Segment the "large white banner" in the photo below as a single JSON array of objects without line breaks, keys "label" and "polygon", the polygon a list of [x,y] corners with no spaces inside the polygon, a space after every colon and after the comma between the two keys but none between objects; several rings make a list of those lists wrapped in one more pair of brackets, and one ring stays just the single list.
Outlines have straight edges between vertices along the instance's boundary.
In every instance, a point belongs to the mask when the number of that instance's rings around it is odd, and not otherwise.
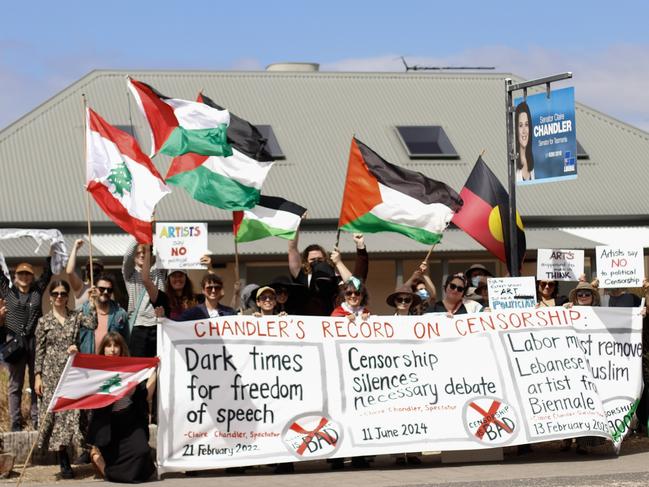
[{"label": "large white banner", "polygon": [[238,316],[180,323],[165,320],[159,328],[158,351],[161,359],[159,383],[158,456],[160,472],[251,465],[323,458],[435,450],[478,449],[592,435],[622,441],[641,391],[641,319],[638,308],[557,307],[461,315],[450,318],[440,314],[407,317],[373,316],[367,322],[349,323],[346,318],[293,316],[266,318]]}]

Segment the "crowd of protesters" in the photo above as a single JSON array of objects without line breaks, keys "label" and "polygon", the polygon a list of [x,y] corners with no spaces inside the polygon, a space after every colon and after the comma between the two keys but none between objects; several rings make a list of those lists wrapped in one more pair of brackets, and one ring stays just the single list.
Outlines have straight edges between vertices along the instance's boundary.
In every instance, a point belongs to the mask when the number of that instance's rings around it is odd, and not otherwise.
[{"label": "crowd of protesters", "polygon": [[[10,431],[21,431],[24,426],[21,405],[25,376],[29,380],[31,424],[39,431],[38,444],[40,448],[58,452],[61,478],[73,478],[68,450],[74,444],[83,452],[78,462],[92,462],[106,479],[123,482],[142,481],[150,477],[154,469],[148,446],[148,422],[156,422],[155,375],[131,394],[100,410],[47,413],[46,409],[70,353],[151,357],[156,355],[156,327],[161,316],[178,322],[240,314],[259,316],[282,315],[335,316],[358,322],[369,319],[372,307],[367,283],[369,259],[362,234],[353,234],[356,251],[353,272],[344,264],[337,248],[329,253],[320,245],[310,244],[300,253],[297,238],[288,242],[288,272],[265,283],[246,285],[242,290],[236,282],[231,307],[221,303],[225,293],[223,279],[210,269],[200,280],[200,294],[196,294],[188,273],[179,269],[163,270],[152,263],[150,246],[132,243],[123,257],[122,276],[128,296],[128,309],[123,309],[115,299],[116,281],[98,260],[85,263],[81,277],[76,272],[78,250],[84,245],[82,240],[75,241],[66,269],[67,280],[53,279],[48,256],[39,277],[30,263],[21,263],[16,267],[13,283],[0,272],[0,327],[4,342],[16,341],[16,353],[7,360]],[[487,281],[493,274],[485,265],[473,264],[464,272],[447,275],[439,294],[429,275],[427,262],[422,262],[407,280],[384,299],[395,315],[419,315],[427,313],[443,313],[449,316],[490,310]],[[538,306],[600,306],[602,299],[597,281],[589,282],[583,276],[568,297],[558,295],[558,283],[550,280],[537,281]],[[639,307],[641,298],[632,293],[615,290],[606,295],[608,306]],[[577,452],[584,453],[600,439],[588,437],[577,439]],[[416,453],[396,456],[397,464],[417,464],[421,461]],[[352,467],[365,468],[371,463],[365,456],[351,459]],[[276,473],[293,472],[293,463],[277,464]],[[330,462],[333,469],[344,468],[344,459],[335,459]],[[637,410],[646,425],[647,404]],[[42,316],[43,299],[49,299],[50,311]],[[649,281],[644,281],[643,292],[649,296]],[[211,257],[205,255],[200,262],[209,266]],[[570,449],[573,440],[565,440],[563,448]],[[530,450],[524,444],[520,451]]]}]

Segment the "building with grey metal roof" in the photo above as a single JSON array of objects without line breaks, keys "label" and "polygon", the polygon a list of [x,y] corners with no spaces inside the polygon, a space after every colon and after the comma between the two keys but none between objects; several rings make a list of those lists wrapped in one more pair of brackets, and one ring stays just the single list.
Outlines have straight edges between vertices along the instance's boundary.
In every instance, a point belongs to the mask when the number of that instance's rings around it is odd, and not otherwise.
[{"label": "building with grey metal roof", "polygon": [[[351,139],[354,134],[387,160],[442,181],[460,191],[480,151],[485,150],[484,159],[502,182],[506,182],[505,88],[504,79],[513,75],[497,73],[357,73],[284,71],[238,72],[150,71],[128,72],[105,70],[90,73],[0,132],[1,189],[0,196],[0,226],[27,228],[60,228],[69,244],[86,230],[86,205],[82,93],[86,95],[90,106],[111,124],[133,131],[146,153],[150,145],[148,129],[126,87],[125,75],[146,82],[168,96],[194,100],[200,89],[217,103],[253,123],[271,126],[284,157],[276,162],[265,184],[263,194],[282,196],[308,208],[308,219],[303,222],[301,246],[317,241],[329,247],[334,241]],[[578,159],[578,180],[521,187],[517,192],[518,208],[528,229],[528,255],[534,258],[534,249],[552,247],[592,249],[595,244],[632,242],[649,248],[649,206],[648,189],[649,134],[577,102],[576,113],[577,138],[588,157]],[[162,221],[208,221],[210,232],[210,248],[223,263],[232,261],[231,213],[193,201],[179,188],[160,202],[155,216]],[[370,270],[370,283],[378,261],[394,269],[387,290],[425,256],[426,247],[397,234],[379,234],[366,237],[370,253],[377,256]],[[397,125],[441,125],[458,155],[450,158],[410,158],[396,130]],[[442,273],[476,260],[489,262],[497,272],[504,268],[469,237],[457,229],[449,229],[434,255]],[[129,239],[92,202],[90,206],[95,250],[107,261],[118,264]],[[244,277],[257,267],[285,268],[286,242],[279,239],[267,239],[240,245]],[[33,256],[33,246],[18,242],[2,241],[0,249],[10,263]],[[171,159],[159,154],[153,161],[164,176]],[[351,238],[341,237],[342,251],[352,252]]]}]

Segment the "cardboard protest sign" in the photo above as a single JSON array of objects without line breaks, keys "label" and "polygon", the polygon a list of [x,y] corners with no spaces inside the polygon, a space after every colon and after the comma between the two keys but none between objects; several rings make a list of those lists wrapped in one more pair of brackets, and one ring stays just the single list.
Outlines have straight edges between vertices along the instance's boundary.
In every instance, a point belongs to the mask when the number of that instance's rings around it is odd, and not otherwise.
[{"label": "cardboard protest sign", "polygon": [[580,276],[584,273],[584,250],[550,249],[538,249],[537,260],[537,280],[544,280],[567,281],[578,281]]},{"label": "cardboard protest sign", "polygon": [[190,223],[156,222],[154,241],[154,246],[156,254],[156,260],[158,268],[167,269],[206,269],[204,265],[200,264],[200,258],[209,253],[208,246],[207,223]]},{"label": "cardboard protest sign", "polygon": [[478,449],[595,435],[621,443],[641,391],[641,318],[636,308],[557,307],[461,315],[395,316],[372,316],[368,321],[350,322],[345,318],[292,316],[257,318],[250,316],[234,316],[180,323],[165,320],[158,329],[159,381],[158,465],[160,473],[340,457],[421,451]]},{"label": "cardboard protest sign", "polygon": [[528,308],[534,307],[537,303],[536,296],[536,286],[535,279],[529,275],[525,277],[495,278],[488,278],[487,282],[488,286],[489,300],[489,305],[491,309]]},{"label": "cardboard protest sign", "polygon": [[639,247],[628,248],[624,247],[602,246],[596,246],[596,253],[597,276],[599,280],[599,286],[602,288],[619,288],[640,287],[644,278],[644,265],[643,248]]}]

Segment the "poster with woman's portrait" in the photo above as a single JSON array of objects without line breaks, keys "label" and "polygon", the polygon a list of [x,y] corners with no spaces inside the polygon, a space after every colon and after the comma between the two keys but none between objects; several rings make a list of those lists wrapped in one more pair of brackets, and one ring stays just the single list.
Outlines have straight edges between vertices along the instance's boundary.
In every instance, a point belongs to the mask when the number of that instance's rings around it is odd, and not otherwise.
[{"label": "poster with woman's portrait", "polygon": [[514,127],[516,156],[515,164],[516,180],[518,185],[572,179],[577,178],[577,151],[575,118],[574,87],[551,91],[549,95],[545,92],[515,99]]}]

